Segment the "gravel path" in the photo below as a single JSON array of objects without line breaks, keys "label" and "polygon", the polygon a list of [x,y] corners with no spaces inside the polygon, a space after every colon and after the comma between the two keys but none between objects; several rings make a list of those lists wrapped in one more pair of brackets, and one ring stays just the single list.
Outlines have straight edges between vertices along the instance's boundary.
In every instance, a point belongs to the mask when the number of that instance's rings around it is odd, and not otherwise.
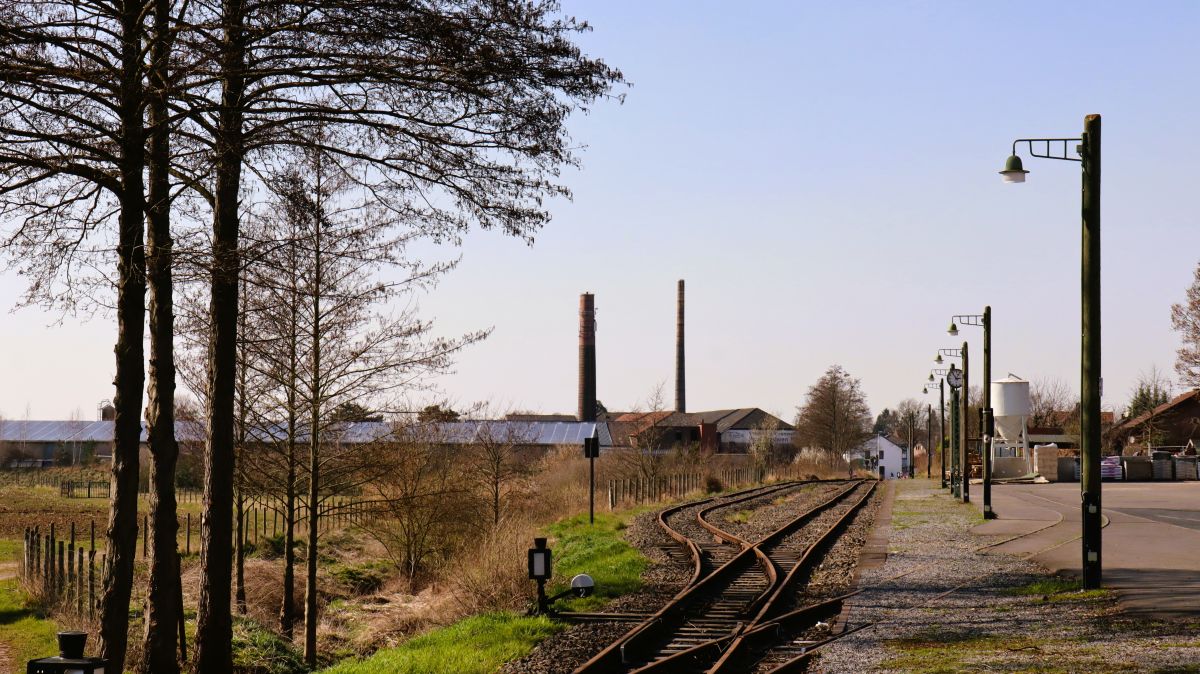
[{"label": "gravel path", "polygon": [[881,567],[862,571],[858,586],[869,589],[849,602],[849,625],[874,624],[827,646],[809,669],[815,672],[961,672],[965,671],[1110,672],[1200,672],[1200,648],[1195,625],[1131,620],[1122,616],[1112,596],[1105,592],[1075,592],[1067,581],[1052,579],[1043,569],[1021,558],[988,552],[985,546],[1006,538],[971,535],[970,528],[982,521],[974,508],[956,503],[932,482],[898,480],[887,559]]}]

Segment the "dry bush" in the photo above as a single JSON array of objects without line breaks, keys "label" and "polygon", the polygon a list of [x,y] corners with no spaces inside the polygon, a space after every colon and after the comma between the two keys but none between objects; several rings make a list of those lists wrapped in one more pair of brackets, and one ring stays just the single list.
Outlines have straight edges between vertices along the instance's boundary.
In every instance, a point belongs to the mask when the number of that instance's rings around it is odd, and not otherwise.
[{"label": "dry bush", "polygon": [[461,552],[451,564],[447,580],[453,597],[465,614],[498,610],[519,610],[526,607],[533,594],[524,563],[529,542],[538,534],[540,526],[532,517],[511,516],[473,541],[469,549]]}]

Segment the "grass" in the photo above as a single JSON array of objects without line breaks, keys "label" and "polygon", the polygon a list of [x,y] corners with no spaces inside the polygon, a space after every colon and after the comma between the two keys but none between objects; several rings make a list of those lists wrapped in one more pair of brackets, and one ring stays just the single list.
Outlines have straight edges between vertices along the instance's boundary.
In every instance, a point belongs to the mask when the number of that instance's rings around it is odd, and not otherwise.
[{"label": "grass", "polygon": [[585,572],[595,580],[595,594],[583,599],[575,598],[557,601],[555,608],[561,610],[589,611],[597,609],[612,598],[638,590],[642,584],[641,576],[648,563],[647,558],[623,539],[623,532],[632,517],[645,508],[611,513],[596,513],[595,526],[589,525],[587,514],[561,520],[547,528],[552,541],[554,581],[549,584],[547,592],[552,595],[565,589],[574,575]]},{"label": "grass", "polygon": [[1110,597],[1110,591],[1102,589],[1083,590],[1080,580],[1057,577],[1051,577],[1038,580],[1026,585],[1007,590],[1007,594],[1019,596],[1040,596],[1045,602],[1076,601],[1085,601]]},{"label": "grass", "polygon": [[489,674],[495,671],[504,663],[527,654],[538,642],[565,628],[545,617],[529,617],[503,613],[490,613],[471,617],[449,626],[410,640],[398,647],[381,651],[369,658],[357,662],[343,663],[322,671],[322,674],[378,674],[384,672],[391,674]]},{"label": "grass", "polygon": [[0,539],[0,562],[20,561],[24,544],[22,539]]},{"label": "grass", "polygon": [[748,522],[752,514],[752,511],[744,509],[726,516],[726,521],[736,523],[744,523]]},{"label": "grass", "polygon": [[[908,638],[890,640],[886,643],[897,655],[881,663],[882,669],[913,674],[951,674],[967,671],[990,671],[1035,672],[1043,674],[1065,674],[1084,671],[1094,674],[1141,670],[1131,664],[1111,657],[1101,648],[1090,648],[1053,639],[1043,639],[1022,635],[999,635],[935,629],[928,629]],[[1070,657],[1062,657],[1069,651]]]},{"label": "grass", "polygon": [[11,662],[16,663],[23,663],[31,659],[55,655],[58,651],[56,639],[57,627],[54,622],[42,618],[26,604],[25,596],[20,590],[15,579],[0,581],[0,641],[10,648]]},{"label": "grass", "polygon": [[[321,672],[327,674],[482,674],[496,671],[503,663],[524,656],[540,641],[566,627],[545,617],[520,616],[508,613],[490,613],[470,617],[413,639],[395,648],[385,649],[364,660],[342,663]],[[553,581],[546,587],[549,595],[565,590],[574,574],[587,573],[596,581],[596,592],[590,597],[559,600],[555,605],[556,610],[591,611],[602,606],[614,597],[635,591],[642,586],[641,576],[648,563],[646,557],[624,540],[623,533],[632,518],[651,506],[610,513],[597,513],[594,525],[590,525],[586,514],[563,519],[547,528],[553,554]]]},{"label": "grass", "polygon": [[238,671],[257,674],[290,674],[309,671],[301,654],[290,644],[252,620],[235,615],[233,626],[233,642],[234,664]]}]

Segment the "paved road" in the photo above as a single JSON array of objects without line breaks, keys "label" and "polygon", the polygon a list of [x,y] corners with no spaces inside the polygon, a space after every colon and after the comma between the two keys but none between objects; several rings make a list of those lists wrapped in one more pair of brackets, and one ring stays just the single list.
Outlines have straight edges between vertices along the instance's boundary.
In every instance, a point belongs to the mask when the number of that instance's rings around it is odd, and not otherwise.
[{"label": "paved road", "polygon": [[[1103,585],[1116,590],[1121,605],[1131,614],[1157,618],[1200,619],[1200,482],[1158,482],[1136,483],[1104,482],[1102,489],[1103,513],[1107,521],[1102,533]],[[997,551],[1026,556],[1053,571],[1078,574],[1081,570],[1080,517],[1081,508],[1078,482],[1041,485],[997,485],[993,487],[993,506],[999,518],[974,528],[975,533],[1021,536],[996,548]],[[981,493],[973,488],[972,496],[978,508]]]}]

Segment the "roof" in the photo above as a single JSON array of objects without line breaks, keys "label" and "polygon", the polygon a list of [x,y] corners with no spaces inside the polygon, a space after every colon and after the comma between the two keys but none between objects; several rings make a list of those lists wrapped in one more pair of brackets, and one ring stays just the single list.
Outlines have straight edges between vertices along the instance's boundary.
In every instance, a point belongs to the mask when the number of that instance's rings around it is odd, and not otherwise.
[{"label": "roof", "polygon": [[1194,389],[1179,395],[1167,402],[1157,406],[1151,410],[1142,413],[1135,417],[1122,420],[1119,425],[1112,430],[1115,431],[1119,428],[1123,428],[1136,427],[1141,425],[1153,416],[1156,417],[1165,413],[1174,408],[1194,399],[1200,399],[1200,389]]},{"label": "roof", "polygon": [[902,447],[883,435],[878,435],[866,441],[854,451],[860,451],[872,449],[883,450],[887,448],[884,443],[897,450],[903,449]]},{"label": "roof", "polygon": [[554,422],[575,422],[579,420],[574,414],[540,414],[510,413],[505,415],[504,419],[507,421],[531,421]]},{"label": "roof", "polygon": [[[0,441],[5,442],[61,443],[66,442],[112,442],[114,433],[114,420],[96,421],[66,420],[2,420],[0,424]],[[181,440],[202,439],[204,425],[192,422],[176,421],[176,437]],[[141,442],[147,442],[146,426],[143,422],[140,438]]]},{"label": "roof", "polygon": [[[520,444],[538,445],[582,444],[583,438],[592,436],[600,425],[602,444],[608,434],[603,424],[587,422],[499,421],[498,420],[448,422],[423,426],[438,436],[438,440],[450,444],[471,444],[487,437],[512,439]],[[0,441],[50,443],[77,442],[112,442],[114,421],[6,420],[0,423]],[[355,422],[332,428],[341,443],[362,444],[386,439],[402,427],[388,422]],[[176,438],[183,441],[203,441],[206,427],[202,422],[176,421]],[[287,437],[286,429],[282,424],[258,427],[250,431],[251,436],[260,441],[281,440]],[[310,435],[305,431],[297,434],[297,441],[307,442]],[[140,442],[148,441],[144,423]]]},{"label": "roof", "polygon": [[723,432],[729,430],[756,430],[766,423],[774,424],[777,430],[793,430],[792,426],[786,422],[758,408],[738,408],[731,409],[686,413],[670,413],[660,424],[664,426],[680,427],[698,426],[702,423],[715,425],[718,432]]}]

